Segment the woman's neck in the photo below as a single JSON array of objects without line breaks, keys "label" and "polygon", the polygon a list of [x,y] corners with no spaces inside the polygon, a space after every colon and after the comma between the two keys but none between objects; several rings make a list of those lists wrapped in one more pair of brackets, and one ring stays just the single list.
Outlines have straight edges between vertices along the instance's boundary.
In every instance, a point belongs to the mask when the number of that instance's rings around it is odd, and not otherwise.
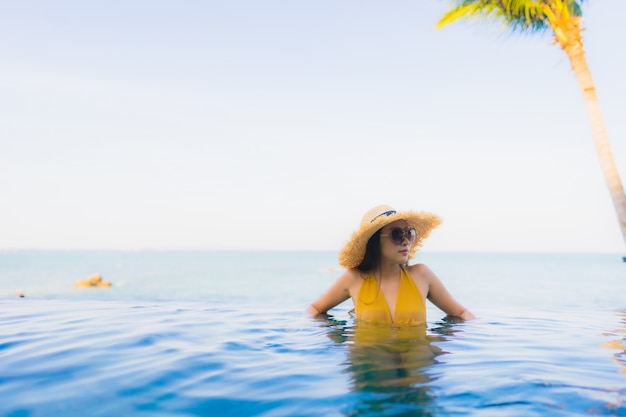
[{"label": "woman's neck", "polygon": [[375,269],[375,274],[379,276],[379,279],[383,280],[388,279],[394,279],[399,276],[399,272],[401,268],[401,265],[394,263],[383,262]]}]

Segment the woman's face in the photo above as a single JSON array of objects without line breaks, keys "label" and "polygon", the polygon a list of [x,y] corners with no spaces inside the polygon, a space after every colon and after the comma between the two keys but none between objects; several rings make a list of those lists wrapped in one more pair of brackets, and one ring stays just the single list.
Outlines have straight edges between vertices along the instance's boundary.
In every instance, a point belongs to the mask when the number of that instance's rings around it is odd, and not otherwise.
[{"label": "woman's face", "polygon": [[[381,254],[383,260],[403,265],[407,263],[409,258],[412,240],[409,236],[409,231],[408,224],[403,220],[399,220],[385,226],[381,231],[380,240],[381,238]],[[395,243],[392,239],[392,233],[399,234],[399,232],[393,232],[394,229],[400,229],[404,232],[404,236],[401,240],[401,244],[397,239]]]}]

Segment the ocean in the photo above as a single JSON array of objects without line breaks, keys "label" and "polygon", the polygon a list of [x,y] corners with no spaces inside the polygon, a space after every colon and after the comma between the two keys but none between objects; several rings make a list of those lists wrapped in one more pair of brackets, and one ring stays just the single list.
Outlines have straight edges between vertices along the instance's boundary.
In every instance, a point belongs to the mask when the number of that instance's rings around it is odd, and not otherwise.
[{"label": "ocean", "polygon": [[[341,274],[334,252],[277,251],[29,251],[0,251],[0,416],[562,416],[595,415],[626,416],[626,265],[619,254],[453,253],[420,252],[414,261],[428,264],[458,300],[478,317],[466,323],[445,319],[443,313],[429,304],[427,325],[408,329],[355,325],[349,301],[339,306],[325,319],[312,319],[302,311]],[[76,288],[73,283],[99,273],[111,288]]]}]

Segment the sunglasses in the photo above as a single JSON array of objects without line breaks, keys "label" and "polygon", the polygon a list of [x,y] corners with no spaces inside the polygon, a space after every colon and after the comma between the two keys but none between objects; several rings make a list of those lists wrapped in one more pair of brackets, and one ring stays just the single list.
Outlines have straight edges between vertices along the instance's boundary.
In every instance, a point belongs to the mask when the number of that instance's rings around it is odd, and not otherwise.
[{"label": "sunglasses", "polygon": [[402,245],[405,239],[407,239],[410,245],[416,238],[416,230],[413,228],[409,228],[405,229],[401,228],[393,228],[387,233],[381,234],[381,236],[390,236],[392,242],[396,245]]}]

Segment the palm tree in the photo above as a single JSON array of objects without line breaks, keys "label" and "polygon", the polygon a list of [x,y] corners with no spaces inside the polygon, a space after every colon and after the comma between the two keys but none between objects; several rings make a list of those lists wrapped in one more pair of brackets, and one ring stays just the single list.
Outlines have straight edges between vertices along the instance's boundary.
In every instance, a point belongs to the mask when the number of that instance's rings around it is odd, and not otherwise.
[{"label": "palm tree", "polygon": [[[550,31],[555,38],[554,43],[558,43],[568,57],[584,98],[591,127],[592,136],[602,169],[614,206],[623,238],[626,244],[626,196],[615,164],[606,130],[599,106],[596,89],[585,56],[582,38],[582,0],[453,0],[450,8],[438,22],[437,29],[461,19],[479,18],[484,19],[493,18],[503,22],[513,31],[540,33]],[[626,257],[622,258],[626,263]]]}]

